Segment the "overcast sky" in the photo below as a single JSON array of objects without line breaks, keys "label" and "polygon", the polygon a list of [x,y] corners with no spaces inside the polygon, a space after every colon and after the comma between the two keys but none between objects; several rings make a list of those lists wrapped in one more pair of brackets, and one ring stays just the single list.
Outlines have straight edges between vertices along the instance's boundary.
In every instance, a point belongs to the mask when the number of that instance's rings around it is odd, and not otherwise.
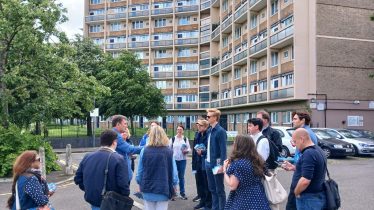
[{"label": "overcast sky", "polygon": [[62,29],[61,30],[65,31],[69,39],[70,39],[74,38],[74,34],[78,33],[83,34],[83,32],[79,29],[84,27],[83,26],[84,0],[67,0],[61,1],[63,0],[57,0],[58,3],[62,3],[64,7],[68,9],[68,13],[64,15],[68,16],[68,21],[58,26]]}]

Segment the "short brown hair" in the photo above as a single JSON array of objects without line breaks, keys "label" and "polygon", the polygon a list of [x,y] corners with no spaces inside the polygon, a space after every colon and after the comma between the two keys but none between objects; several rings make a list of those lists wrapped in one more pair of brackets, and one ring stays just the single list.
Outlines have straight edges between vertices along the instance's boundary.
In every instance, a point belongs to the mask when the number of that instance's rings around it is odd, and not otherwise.
[{"label": "short brown hair", "polygon": [[262,111],[257,112],[257,115],[261,114],[262,118],[267,120],[269,124],[270,120],[270,116],[269,113],[264,110],[260,110]]},{"label": "short brown hair", "polygon": [[114,115],[112,119],[112,127],[116,127],[117,123],[122,123],[123,120],[127,120],[127,118],[125,116],[121,115]]},{"label": "short brown hair", "polygon": [[305,119],[305,125],[309,125],[310,121],[311,121],[311,117],[309,112],[305,110],[295,110],[293,111],[292,112],[292,117],[293,119],[296,114],[297,114],[300,120]]},{"label": "short brown hair", "polygon": [[148,137],[150,133],[150,132],[152,125],[151,127],[152,123],[155,123],[159,126],[161,126],[160,122],[156,120],[152,120],[150,123],[148,130],[146,134],[147,134]]},{"label": "short brown hair", "polygon": [[221,113],[221,111],[215,108],[210,108],[212,109],[207,109],[207,112],[212,112],[214,117],[217,117],[217,123],[219,121]]},{"label": "short brown hair", "polygon": [[118,134],[113,130],[111,129],[107,129],[103,131],[102,132],[100,136],[100,146],[106,146],[110,147],[117,138]]}]

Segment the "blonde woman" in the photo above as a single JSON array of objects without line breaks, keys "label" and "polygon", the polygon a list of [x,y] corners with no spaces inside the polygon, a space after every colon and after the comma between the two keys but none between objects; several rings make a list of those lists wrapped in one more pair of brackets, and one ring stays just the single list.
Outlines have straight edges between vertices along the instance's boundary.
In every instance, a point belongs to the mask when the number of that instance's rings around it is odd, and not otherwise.
[{"label": "blonde woman", "polygon": [[[121,133],[121,136],[128,144],[133,146],[133,142],[130,140],[130,136],[131,136],[130,132],[128,128],[126,128],[125,132]],[[131,169],[133,173],[134,171],[134,161],[136,158],[137,157],[136,154],[132,154],[131,156],[129,153],[127,158],[130,160],[131,164]]]},{"label": "blonde woman", "polygon": [[137,174],[136,177],[136,182],[140,185],[140,189],[143,194],[144,204],[146,210],[167,210],[168,206],[168,200],[171,199],[175,188],[178,184],[178,179],[175,161],[172,150],[168,148],[169,140],[163,129],[159,125],[151,128],[149,136],[148,135],[149,140],[146,147],[143,148],[140,154]]}]

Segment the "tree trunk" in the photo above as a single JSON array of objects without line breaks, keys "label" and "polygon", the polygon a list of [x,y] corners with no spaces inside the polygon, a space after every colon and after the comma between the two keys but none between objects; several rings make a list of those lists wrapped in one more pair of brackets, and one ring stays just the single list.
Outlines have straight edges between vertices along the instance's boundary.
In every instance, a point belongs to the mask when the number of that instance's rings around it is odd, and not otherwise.
[{"label": "tree trunk", "polygon": [[86,120],[87,128],[87,136],[92,136],[93,135],[92,132],[91,117],[89,117],[91,116],[87,117],[87,122]]},{"label": "tree trunk", "polygon": [[131,136],[134,136],[134,125],[133,118],[131,117],[129,117],[130,121],[131,129]]},{"label": "tree trunk", "polygon": [[74,125],[74,118],[71,118],[70,121],[70,125]]},{"label": "tree trunk", "polygon": [[37,135],[41,135],[41,131],[40,122],[36,122],[35,129],[35,134]]}]

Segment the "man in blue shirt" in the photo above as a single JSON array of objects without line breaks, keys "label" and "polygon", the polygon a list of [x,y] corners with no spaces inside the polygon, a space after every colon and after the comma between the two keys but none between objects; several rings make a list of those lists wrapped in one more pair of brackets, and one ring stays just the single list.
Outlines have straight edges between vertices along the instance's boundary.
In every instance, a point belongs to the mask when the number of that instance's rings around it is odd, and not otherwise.
[{"label": "man in blue shirt", "polygon": [[132,175],[131,164],[131,160],[126,156],[130,155],[135,154],[140,154],[140,153],[143,148],[144,147],[135,147],[132,145],[130,145],[122,138],[121,133],[125,133],[127,126],[127,119],[125,116],[119,115],[115,115],[112,119],[112,130],[114,130],[117,134],[117,145],[116,152],[121,155],[124,156],[127,161],[128,167],[129,180],[129,184],[130,184],[133,174]]},{"label": "man in blue shirt", "polygon": [[287,167],[286,171],[295,171],[293,177],[291,186],[294,190],[294,194],[296,198],[296,205],[297,209],[303,209],[307,210],[316,209],[324,209],[326,206],[326,197],[323,185],[325,178],[327,159],[324,153],[321,148],[314,144],[311,140],[309,132],[303,128],[299,128],[295,130],[292,136],[293,141],[301,154],[300,159],[296,162],[296,166],[288,162],[285,162],[284,166]]},{"label": "man in blue shirt", "polygon": [[[309,124],[311,120],[311,117],[308,111],[304,110],[294,110],[292,113],[292,119],[293,127],[297,129],[302,128],[306,130],[309,134],[311,140],[316,147],[320,147],[318,145],[317,138],[313,131],[309,128]],[[294,192],[294,188],[291,184],[290,192],[287,203],[286,210],[296,210],[296,198]],[[294,155],[295,160],[295,164],[298,164],[297,163],[300,158],[302,154],[298,149],[296,146],[295,153],[295,157]]]},{"label": "man in blue shirt", "polygon": [[[227,157],[226,152],[227,133],[218,123],[221,113],[218,109],[207,109],[207,120],[211,126],[210,135],[208,136],[206,160],[205,164],[208,181],[209,189],[212,195],[212,209],[217,210],[223,210],[225,206],[226,202],[226,196],[224,186],[224,178],[223,163]],[[217,174],[213,174],[212,168],[219,165]]]}]

